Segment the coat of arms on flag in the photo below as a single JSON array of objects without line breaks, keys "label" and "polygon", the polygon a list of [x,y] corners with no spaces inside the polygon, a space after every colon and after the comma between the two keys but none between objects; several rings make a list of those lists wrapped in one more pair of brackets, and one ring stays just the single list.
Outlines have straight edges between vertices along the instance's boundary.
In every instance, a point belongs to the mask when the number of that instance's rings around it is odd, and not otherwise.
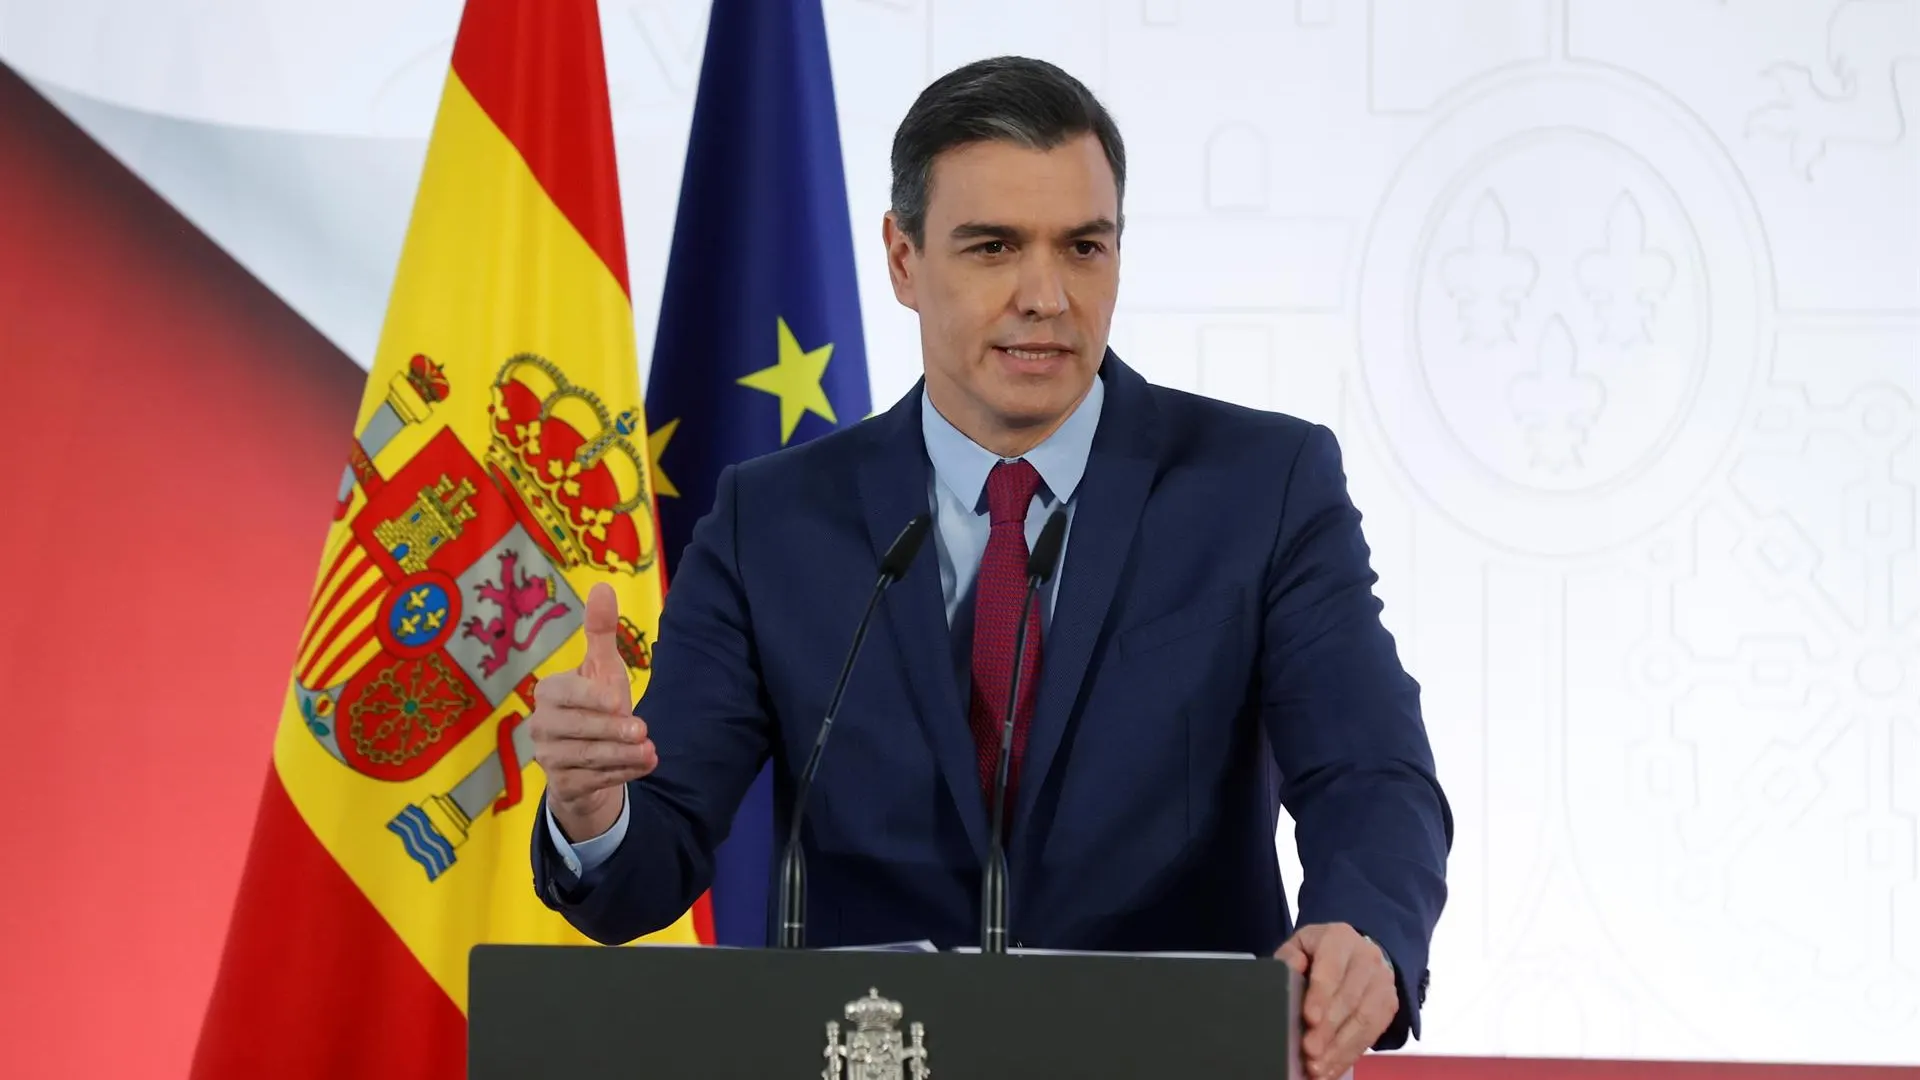
[{"label": "coat of arms on flag", "polygon": [[[347,517],[356,483],[367,495],[324,571],[299,649],[292,689],[311,735],[340,763],[373,780],[404,781],[419,777],[514,697],[530,705],[534,671],[583,623],[584,601],[563,572],[579,568],[629,575],[653,569],[657,538],[645,485],[643,452],[632,441],[641,424],[632,405],[615,412],[592,390],[572,383],[558,365],[540,355],[522,354],[505,359],[487,390],[489,441],[482,462],[443,424],[388,477],[373,462],[408,424],[436,425],[435,408],[453,391],[443,366],[418,353],[389,386],[357,442],[342,485],[339,515]],[[495,750],[449,788],[400,809],[388,826],[432,880],[451,867],[474,819],[518,803],[530,747],[517,710],[497,724]],[[622,651],[632,668],[649,664],[647,635],[628,620],[622,624]]]}]

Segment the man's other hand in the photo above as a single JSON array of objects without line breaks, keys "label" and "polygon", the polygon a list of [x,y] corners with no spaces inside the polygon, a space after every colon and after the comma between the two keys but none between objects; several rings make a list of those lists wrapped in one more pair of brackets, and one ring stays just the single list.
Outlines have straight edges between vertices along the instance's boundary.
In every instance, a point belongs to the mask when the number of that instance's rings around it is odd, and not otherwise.
[{"label": "man's other hand", "polygon": [[1381,1037],[1398,1012],[1398,998],[1391,963],[1379,947],[1345,923],[1303,925],[1275,954],[1307,980],[1302,1010],[1302,1059],[1313,1080],[1330,1080],[1345,1073]]}]

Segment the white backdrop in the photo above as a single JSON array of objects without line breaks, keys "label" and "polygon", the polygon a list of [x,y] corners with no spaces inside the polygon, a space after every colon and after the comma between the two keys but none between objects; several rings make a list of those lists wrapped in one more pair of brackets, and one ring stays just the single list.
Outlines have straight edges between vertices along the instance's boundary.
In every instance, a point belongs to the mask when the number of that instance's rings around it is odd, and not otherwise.
[{"label": "white backdrop", "polygon": [[[1920,568],[1915,549],[1920,410],[1920,0],[827,0],[875,401],[884,407],[918,376],[915,325],[888,293],[878,238],[890,132],[916,91],[941,70],[992,52],[1040,54],[1081,75],[1117,112],[1133,167],[1115,348],[1157,381],[1328,422],[1340,435],[1376,556],[1390,623],[1425,690],[1428,721],[1459,826],[1421,1051],[1478,1054],[1920,1063]],[[0,54],[364,366],[374,347],[459,10],[457,1],[0,0]],[[704,35],[704,0],[603,3],[642,363],[649,350]]]}]

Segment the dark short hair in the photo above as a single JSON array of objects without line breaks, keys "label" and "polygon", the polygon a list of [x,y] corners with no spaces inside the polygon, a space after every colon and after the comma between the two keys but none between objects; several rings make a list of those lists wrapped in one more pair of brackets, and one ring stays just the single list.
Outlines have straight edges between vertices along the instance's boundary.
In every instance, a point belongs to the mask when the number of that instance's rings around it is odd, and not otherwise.
[{"label": "dark short hair", "polygon": [[974,62],[949,72],[922,90],[897,129],[891,149],[891,209],[916,248],[922,247],[935,157],[949,149],[984,140],[1001,140],[1043,151],[1090,132],[1097,136],[1113,172],[1117,195],[1124,195],[1125,157],[1121,136],[1110,114],[1085,85],[1054,64],[1030,58],[1003,56]]}]

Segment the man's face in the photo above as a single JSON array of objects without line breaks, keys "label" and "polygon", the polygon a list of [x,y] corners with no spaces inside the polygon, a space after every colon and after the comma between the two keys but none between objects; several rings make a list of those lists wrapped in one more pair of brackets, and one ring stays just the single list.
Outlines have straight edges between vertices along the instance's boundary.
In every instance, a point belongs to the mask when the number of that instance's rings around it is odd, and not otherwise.
[{"label": "man's face", "polygon": [[1089,133],[1044,152],[1001,141],[977,142],[945,152],[935,160],[923,247],[917,251],[889,214],[885,228],[892,282],[899,302],[919,313],[928,394],[943,416],[976,441],[1002,455],[1021,455],[1052,433],[1090,389],[1105,350],[1119,283],[1118,200],[1114,176],[1097,138]]}]

